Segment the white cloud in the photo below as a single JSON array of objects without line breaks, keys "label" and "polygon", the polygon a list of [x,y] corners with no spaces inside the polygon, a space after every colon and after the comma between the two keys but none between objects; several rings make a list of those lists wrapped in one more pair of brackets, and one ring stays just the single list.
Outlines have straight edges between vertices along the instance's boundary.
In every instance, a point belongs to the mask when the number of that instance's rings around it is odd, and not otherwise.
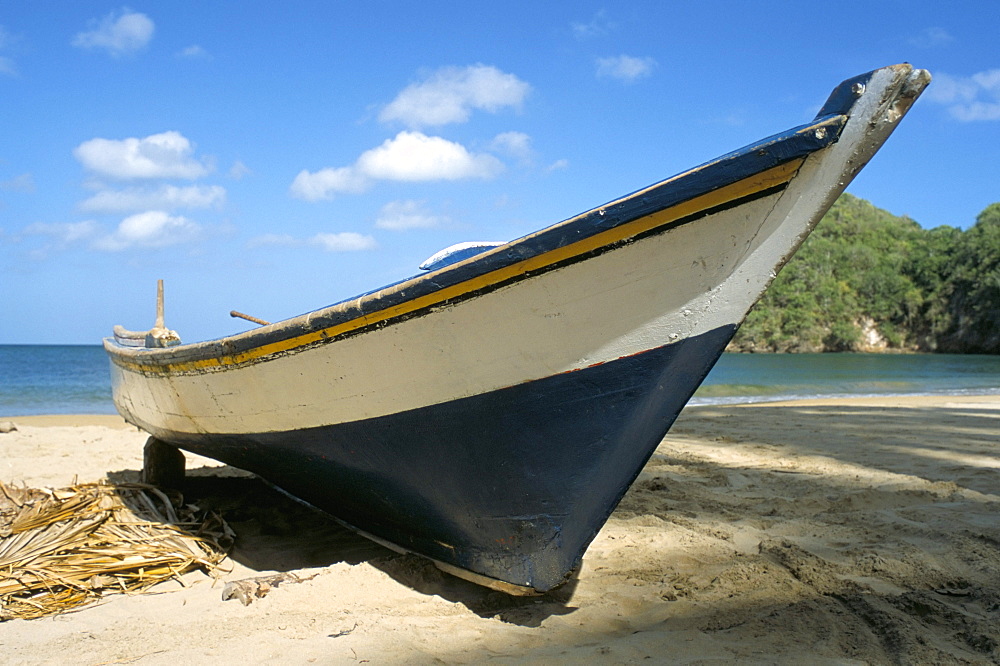
[{"label": "white cloud", "polygon": [[909,40],[912,45],[924,48],[931,48],[946,45],[954,41],[954,37],[944,29],[939,27],[931,27],[925,29],[917,36]]},{"label": "white cloud", "polygon": [[266,246],[293,246],[300,245],[303,243],[291,235],[285,234],[265,234],[252,238],[247,243],[247,248],[252,248]]},{"label": "white cloud", "polygon": [[942,73],[934,74],[933,86],[929,87],[926,92],[926,97],[931,100],[943,104],[966,103],[970,102],[976,97],[977,87],[970,77],[955,77]]},{"label": "white cloud", "polygon": [[61,247],[92,237],[98,230],[97,224],[91,220],[72,223],[34,223],[25,228],[23,232],[25,235],[42,236],[50,237]]},{"label": "white cloud", "polygon": [[246,176],[252,174],[252,170],[241,161],[237,160],[232,165],[228,173],[229,177],[235,180],[240,180]]},{"label": "white cloud", "polygon": [[80,203],[79,209],[87,212],[114,213],[148,210],[163,210],[217,208],[224,204],[226,197],[226,189],[220,186],[190,186],[180,187],[172,185],[164,185],[156,189],[140,188],[129,188],[122,190],[104,190]]},{"label": "white cloud", "polygon": [[141,138],[129,138],[118,140],[95,138],[80,144],[74,151],[74,155],[82,165],[97,174],[121,180],[155,178],[172,178],[195,179],[205,175],[211,170],[207,165],[192,158],[193,147],[190,141],[177,131],[170,131]]},{"label": "white cloud", "polygon": [[987,121],[995,121],[1000,120],[1000,102],[974,102],[970,104],[962,106],[954,106],[949,109],[952,116],[959,120],[964,122]]},{"label": "white cloud", "polygon": [[616,28],[616,24],[612,22],[607,18],[605,10],[599,10],[589,22],[575,22],[571,23],[571,28],[575,36],[582,39],[600,36],[607,34]]},{"label": "white cloud", "polygon": [[94,244],[95,249],[109,251],[118,251],[134,248],[158,248],[192,241],[197,238],[201,231],[201,227],[189,219],[179,216],[172,216],[163,211],[148,211],[130,216],[124,219],[113,234],[97,240]]},{"label": "white cloud", "polygon": [[359,172],[373,179],[404,181],[455,180],[470,178],[489,178],[503,170],[502,164],[495,158],[486,154],[471,154],[460,144],[438,137],[430,137],[418,132],[405,132],[362,154],[355,165]]},{"label": "white cloud", "polygon": [[982,72],[972,75],[972,80],[980,87],[991,92],[995,95],[1000,95],[1000,69],[995,69]]},{"label": "white cloud", "polygon": [[189,59],[207,59],[210,57],[207,51],[199,45],[191,45],[177,52],[177,57]]},{"label": "white cloud", "polygon": [[247,243],[247,248],[268,247],[299,247],[310,245],[318,247],[331,252],[345,252],[371,250],[378,246],[373,236],[352,232],[340,232],[334,233],[326,232],[317,234],[305,240],[286,234],[264,234],[250,239]]},{"label": "white cloud", "polygon": [[35,185],[33,177],[31,173],[25,173],[5,181],[0,181],[0,191],[5,191],[27,193],[33,193],[35,190]]},{"label": "white cloud", "polygon": [[927,96],[930,100],[946,106],[950,115],[960,121],[967,122],[1000,120],[1000,68],[977,73],[967,77],[952,76],[944,73],[934,75],[934,85],[928,88]]},{"label": "white cloud", "polygon": [[373,249],[378,246],[375,240],[371,235],[364,235],[354,232],[340,232],[338,233],[319,233],[312,237],[309,242],[331,252],[339,252],[360,251]]},{"label": "white cloud", "polygon": [[303,170],[297,175],[290,187],[291,194],[297,198],[309,201],[317,201],[323,199],[331,199],[334,192],[341,193],[360,193],[368,187],[369,181],[353,167],[328,168],[313,172]]},{"label": "white cloud", "polygon": [[95,236],[99,228],[96,222],[88,220],[74,223],[35,223],[28,226],[12,238],[16,243],[26,236],[44,237],[49,240],[40,246],[29,250],[28,255],[33,259],[39,261],[47,259],[51,252],[64,250],[71,245],[79,243]]},{"label": "white cloud", "polygon": [[631,83],[641,78],[649,76],[656,65],[656,60],[647,57],[642,58],[625,55],[597,59],[597,77],[602,78],[613,78],[627,83]]},{"label": "white cloud", "polygon": [[98,21],[89,21],[93,29],[76,34],[72,45],[83,48],[101,48],[116,56],[137,51],[145,47],[152,38],[155,27],[153,22],[147,15],[124,8],[119,13],[113,12]]},{"label": "white cloud", "polygon": [[421,228],[432,228],[440,226],[447,222],[447,218],[435,215],[426,209],[425,202],[412,200],[403,200],[386,203],[381,209],[375,223],[375,227],[396,231]]},{"label": "white cloud", "polygon": [[473,154],[460,144],[438,137],[430,137],[418,132],[403,131],[376,148],[365,151],[351,167],[327,168],[312,173],[304,170],[297,175],[290,188],[293,196],[310,201],[329,199],[337,192],[357,193],[365,190],[374,179],[411,182],[493,177],[504,169],[503,164],[496,158],[487,154]]},{"label": "white cloud", "polygon": [[534,154],[531,143],[531,137],[525,133],[514,131],[509,131],[497,135],[492,141],[490,145],[493,150],[506,154],[524,161],[530,161]]},{"label": "white cloud", "polygon": [[551,172],[568,168],[569,164],[567,159],[563,158],[555,161],[546,168],[546,172]]},{"label": "white cloud", "polygon": [[[12,76],[16,76],[18,71],[14,60],[8,57],[0,56],[0,74]],[[0,49],[5,49],[16,41],[6,30],[3,26],[0,26]]]},{"label": "white cloud", "polygon": [[480,64],[466,67],[445,67],[431,74],[424,80],[407,87],[381,111],[379,119],[384,122],[399,121],[411,127],[437,126],[452,123],[467,122],[473,110],[496,112],[505,107],[519,108],[530,90],[530,86],[515,75],[505,73],[494,67]]}]

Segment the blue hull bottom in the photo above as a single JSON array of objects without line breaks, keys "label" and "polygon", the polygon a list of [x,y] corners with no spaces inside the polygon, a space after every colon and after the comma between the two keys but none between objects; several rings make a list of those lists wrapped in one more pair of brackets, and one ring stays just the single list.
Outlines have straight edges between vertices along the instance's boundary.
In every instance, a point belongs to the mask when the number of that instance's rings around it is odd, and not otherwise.
[{"label": "blue hull bottom", "polygon": [[361,531],[402,548],[476,574],[542,592],[561,584],[579,564],[583,554],[736,330],[729,325],[700,336],[607,363],[455,401],[361,421],[289,432],[194,437],[172,432],[152,433],[161,439],[252,472]]}]

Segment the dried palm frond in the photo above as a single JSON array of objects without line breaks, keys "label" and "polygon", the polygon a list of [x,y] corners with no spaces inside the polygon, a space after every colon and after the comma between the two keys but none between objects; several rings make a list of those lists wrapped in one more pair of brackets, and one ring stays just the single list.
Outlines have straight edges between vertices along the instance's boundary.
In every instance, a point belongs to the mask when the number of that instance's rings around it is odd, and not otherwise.
[{"label": "dried palm frond", "polygon": [[0,483],[0,620],[33,618],[62,612],[100,599],[105,593],[135,593],[172,578],[182,582],[179,576],[197,567],[212,575],[227,553],[223,544],[231,543],[232,532],[217,514],[196,516],[197,507],[177,506],[160,489],[144,484],[84,483],[55,491],[8,487]]}]

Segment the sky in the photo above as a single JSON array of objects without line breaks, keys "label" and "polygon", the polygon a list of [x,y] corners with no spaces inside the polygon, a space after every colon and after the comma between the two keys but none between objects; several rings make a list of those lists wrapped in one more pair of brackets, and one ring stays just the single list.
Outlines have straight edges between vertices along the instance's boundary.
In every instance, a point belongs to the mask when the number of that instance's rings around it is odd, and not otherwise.
[{"label": "sky", "polygon": [[847,191],[929,228],[944,224],[967,229],[986,206],[1000,199],[1000,13],[995,2],[894,1],[821,4],[740,1],[492,2],[189,1],[116,3],[37,0],[0,5],[0,344],[99,344],[115,324],[142,331],[154,324],[156,279],[165,279],[167,325],[189,342],[219,337],[254,327],[228,315],[234,309],[274,322],[292,317],[416,274],[419,263],[442,248],[463,241],[504,241],[523,236],[784,129],[810,121],[837,82],[884,65],[907,62],[931,71],[935,80],[898,129]]}]

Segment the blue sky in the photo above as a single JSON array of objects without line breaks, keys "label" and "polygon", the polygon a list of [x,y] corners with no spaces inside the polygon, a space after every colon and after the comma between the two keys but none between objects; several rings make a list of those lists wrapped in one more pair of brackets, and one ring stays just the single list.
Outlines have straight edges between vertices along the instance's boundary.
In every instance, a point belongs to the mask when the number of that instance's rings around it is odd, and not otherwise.
[{"label": "blue sky", "polygon": [[116,323],[138,330],[152,325],[156,278],[166,280],[167,324],[188,341],[223,336],[249,327],[227,315],[232,308],[275,322],[414,274],[420,261],[447,245],[466,240],[508,240],[554,223],[775,132],[809,120],[839,80],[903,60],[932,71],[936,81],[849,191],[926,226],[969,226],[984,207],[1000,199],[1000,23],[994,2],[853,2],[819,5],[788,2],[430,2],[141,2],[118,4],[38,1],[0,6],[0,343],[98,343]]}]

